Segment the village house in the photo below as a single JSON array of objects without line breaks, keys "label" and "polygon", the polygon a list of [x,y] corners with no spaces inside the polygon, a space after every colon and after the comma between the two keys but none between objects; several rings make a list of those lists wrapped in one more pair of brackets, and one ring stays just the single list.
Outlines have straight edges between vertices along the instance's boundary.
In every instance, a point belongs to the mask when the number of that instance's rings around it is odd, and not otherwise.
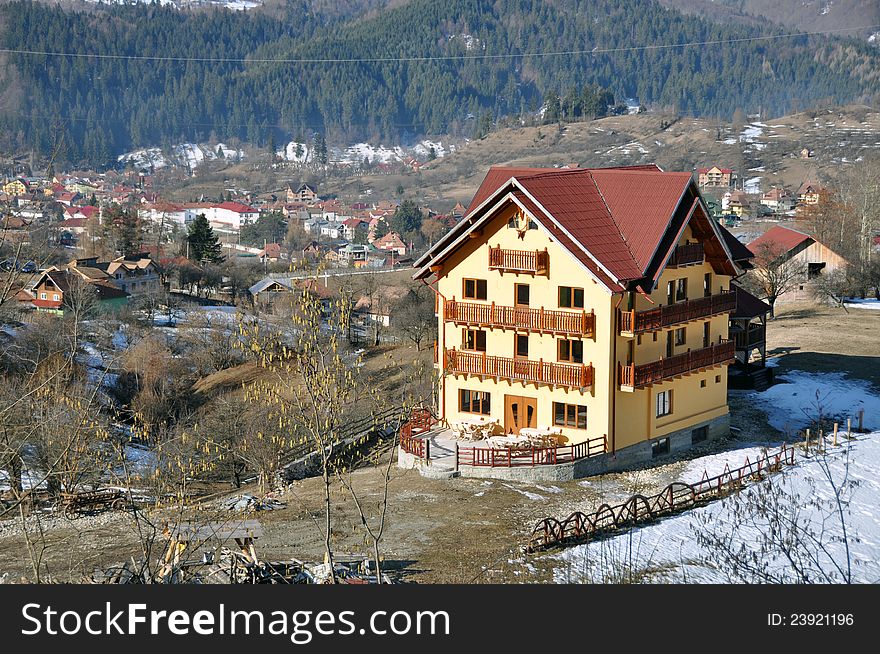
[{"label": "village house", "polygon": [[288,203],[295,203],[312,204],[318,201],[317,188],[314,184],[302,183],[294,191],[293,186],[288,185],[286,192],[286,199]]},{"label": "village house", "polygon": [[787,213],[794,210],[796,203],[796,198],[791,195],[782,187],[774,187],[762,195],[760,203],[775,213]]},{"label": "village house", "polygon": [[243,225],[255,223],[259,216],[259,211],[253,207],[239,202],[228,201],[217,205],[209,206],[198,211],[198,213],[203,213],[212,227],[221,231],[232,232],[238,232]]},{"label": "village house", "polygon": [[748,196],[743,191],[737,190],[726,192],[722,198],[722,213],[734,215],[741,218],[750,215],[751,211],[751,204]]},{"label": "village house", "polygon": [[100,311],[111,311],[119,308],[127,302],[128,294],[107,279],[94,279],[75,274],[69,269],[61,269],[54,266],[42,272],[28,292],[32,304],[38,311],[63,315],[66,308],[76,301],[77,292],[73,289],[77,282],[89,284],[94,290]]},{"label": "village house", "polygon": [[820,276],[846,267],[849,262],[807,233],[777,225],[749,243],[748,247],[755,256],[755,264],[758,268],[769,259],[776,261],[781,258],[803,268],[803,273],[796,287],[778,298],[777,302],[813,300],[815,296],[814,281]]},{"label": "village house", "polygon": [[338,261],[342,266],[361,267],[367,265],[371,249],[369,245],[362,245],[349,243],[338,250]]},{"label": "village house", "polygon": [[138,296],[161,291],[163,287],[161,278],[162,270],[146,252],[128,257],[119,257],[110,261],[98,262],[97,257],[82,258],[71,261],[67,266],[66,271],[76,273],[85,279],[92,281],[108,281],[128,295],[133,296]]},{"label": "village house", "polygon": [[375,249],[390,253],[393,253],[399,256],[403,256],[407,253],[407,248],[400,235],[396,232],[390,232],[378,239],[374,240],[371,244]]},{"label": "village house", "polygon": [[28,186],[25,181],[19,178],[12,179],[5,182],[2,187],[4,193],[10,197],[14,197],[25,194],[28,190]]},{"label": "village house", "polygon": [[714,166],[710,168],[702,168],[698,169],[698,183],[701,188],[729,188],[733,186],[736,179],[734,171],[731,169]]},{"label": "village house", "polygon": [[818,204],[822,196],[826,194],[828,190],[809,181],[805,181],[799,188],[797,192],[797,200],[799,204],[808,205],[814,205]]},{"label": "village house", "polygon": [[[439,388],[437,414],[442,424],[457,430],[478,423],[497,434],[552,438],[552,447],[569,446],[564,455],[577,462],[567,475],[582,476],[655,458],[728,433],[727,368],[734,359],[734,344],[728,337],[729,315],[736,307],[731,281],[743,272],[721,226],[712,220],[690,173],[664,172],[652,165],[618,168],[565,170],[491,167],[463,220],[415,262],[415,277],[437,290]],[[455,462],[475,473],[495,467],[474,448]],[[533,453],[532,464],[558,461],[553,457]]]}]

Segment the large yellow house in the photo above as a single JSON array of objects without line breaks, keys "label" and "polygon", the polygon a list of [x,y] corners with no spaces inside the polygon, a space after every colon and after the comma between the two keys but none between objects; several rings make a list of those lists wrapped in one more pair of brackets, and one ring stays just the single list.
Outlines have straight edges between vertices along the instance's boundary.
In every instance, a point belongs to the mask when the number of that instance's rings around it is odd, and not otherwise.
[{"label": "large yellow house", "polygon": [[556,427],[562,445],[604,442],[604,451],[619,464],[655,457],[728,432],[727,365],[734,360],[734,343],[728,340],[728,319],[736,304],[730,281],[746,267],[749,252],[711,218],[690,173],[666,172],[652,165],[621,168],[561,170],[491,167],[462,221],[415,263],[415,275],[438,293],[439,418],[450,423],[480,416],[496,420],[500,432],[516,434],[524,427]]}]

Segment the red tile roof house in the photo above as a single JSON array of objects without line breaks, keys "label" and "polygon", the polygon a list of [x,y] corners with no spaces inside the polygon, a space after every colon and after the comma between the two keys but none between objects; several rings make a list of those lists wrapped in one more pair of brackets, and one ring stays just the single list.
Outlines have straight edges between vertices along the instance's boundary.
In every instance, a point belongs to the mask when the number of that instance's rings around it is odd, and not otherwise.
[{"label": "red tile roof house", "polygon": [[775,260],[782,257],[793,261],[804,268],[802,278],[793,290],[780,296],[776,302],[807,301],[816,299],[812,281],[821,275],[846,267],[849,262],[807,233],[778,225],[773,227],[747,245],[754,256],[753,265],[759,269],[769,260]]},{"label": "red tile roof house", "polygon": [[406,244],[402,240],[401,236],[395,232],[389,232],[384,236],[373,241],[372,245],[374,248],[388,252],[393,252],[401,257],[406,254],[407,250]]},{"label": "red tile roof house", "polygon": [[[84,281],[95,289],[99,310],[108,311],[121,307],[125,304],[129,294],[116,286],[108,278],[89,278],[71,271],[53,267],[42,272],[35,282],[33,288],[30,292],[33,296],[32,303],[39,311],[63,315],[66,306],[65,301],[65,294],[70,294],[72,285],[77,282]],[[69,306],[70,299],[66,301]]]},{"label": "red tile roof house", "polygon": [[[539,169],[494,167],[489,170],[462,221],[415,262],[414,278],[430,285],[438,294],[438,418],[452,423],[468,414],[488,415],[505,434],[543,425],[559,426],[557,445],[586,448],[561,465],[556,458],[501,469],[474,456],[457,460],[461,475],[518,477],[525,466],[540,466],[547,472],[529,479],[567,479],[626,467],[690,447],[696,441],[724,436],[728,432],[727,367],[734,359],[735,345],[728,339],[729,315],[736,306],[730,282],[744,272],[742,247],[735,254],[725,230],[712,217],[690,172],[665,172],[653,165],[600,169]],[[529,317],[520,323],[515,309]],[[574,319],[576,324],[562,326],[563,319]],[[581,343],[574,359],[574,341]]]}]

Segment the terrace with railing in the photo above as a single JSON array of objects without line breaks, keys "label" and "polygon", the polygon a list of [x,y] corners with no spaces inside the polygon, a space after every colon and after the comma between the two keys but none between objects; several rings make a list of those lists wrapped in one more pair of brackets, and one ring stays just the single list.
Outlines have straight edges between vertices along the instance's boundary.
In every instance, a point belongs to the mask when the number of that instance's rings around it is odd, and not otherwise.
[{"label": "terrace with railing", "polygon": [[444,352],[445,370],[452,373],[474,375],[520,382],[575,388],[584,388],[591,387],[593,383],[593,366],[582,364],[563,364],[525,359],[491,356],[484,353],[458,351],[454,348]]},{"label": "terrace with railing", "polygon": [[643,388],[665,380],[731,362],[735,355],[735,342],[728,340],[717,344],[643,364],[618,364],[618,377],[620,386],[626,388]]},{"label": "terrace with railing", "polygon": [[689,244],[677,246],[669,260],[667,266],[672,267],[676,267],[700,264],[704,262],[704,249],[702,243]]},{"label": "terrace with railing", "polygon": [[539,274],[547,274],[549,269],[549,255],[547,251],[532,250],[528,251],[507,249],[489,246],[488,265],[490,269],[508,272]]},{"label": "terrace with railing", "polygon": [[620,334],[631,335],[660,330],[669,326],[731,312],[736,309],[736,294],[732,290],[718,294],[645,310],[639,311],[632,310],[628,311],[620,310],[618,323]]},{"label": "terrace with railing", "polygon": [[445,301],[444,320],[458,324],[485,327],[495,327],[588,337],[592,337],[594,332],[595,317],[593,312],[549,310],[499,305],[462,302],[453,299]]},{"label": "terrace with railing", "polygon": [[509,448],[467,447],[457,447],[456,452],[456,468],[461,465],[477,467],[529,467],[570,463],[585,458],[605,453],[607,449],[607,437],[599,436],[577,444],[571,445],[548,447]]}]

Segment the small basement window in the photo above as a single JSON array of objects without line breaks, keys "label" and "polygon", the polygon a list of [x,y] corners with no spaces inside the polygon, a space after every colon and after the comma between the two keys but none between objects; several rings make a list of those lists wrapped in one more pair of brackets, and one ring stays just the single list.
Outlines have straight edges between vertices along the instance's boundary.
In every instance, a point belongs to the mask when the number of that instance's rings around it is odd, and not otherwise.
[{"label": "small basement window", "polygon": [[696,429],[692,430],[692,444],[698,443],[707,440],[708,436],[708,425],[705,425]]},{"label": "small basement window", "polygon": [[652,443],[652,458],[657,458],[664,455],[669,454],[670,449],[670,445],[669,438],[665,437],[657,440]]}]

